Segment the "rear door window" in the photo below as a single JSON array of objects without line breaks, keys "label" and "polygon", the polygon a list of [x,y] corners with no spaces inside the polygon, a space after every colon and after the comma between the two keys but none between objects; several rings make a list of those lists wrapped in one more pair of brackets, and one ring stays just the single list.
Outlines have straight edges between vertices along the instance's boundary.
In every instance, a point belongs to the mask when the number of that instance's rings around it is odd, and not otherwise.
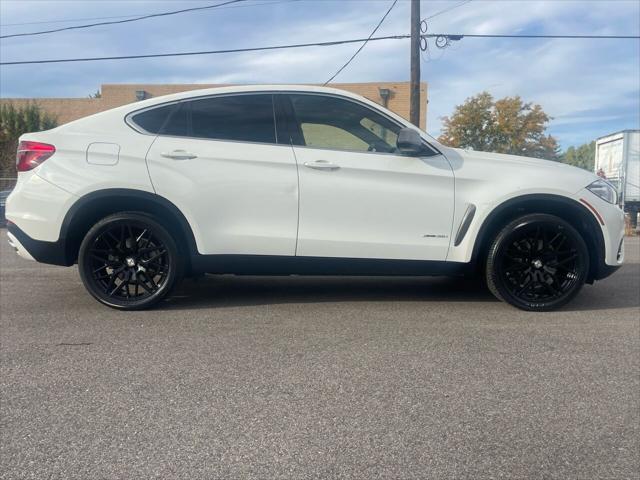
[{"label": "rear door window", "polygon": [[222,96],[183,101],[178,103],[153,108],[133,115],[130,120],[140,128],[149,133],[162,135],[200,138],[216,140],[267,143],[277,143],[277,137],[273,95],[269,94],[249,94]]},{"label": "rear door window", "polygon": [[191,119],[191,132],[190,136],[209,139],[246,142],[277,143],[276,134],[273,95],[269,94],[246,94],[206,98],[190,101]]}]

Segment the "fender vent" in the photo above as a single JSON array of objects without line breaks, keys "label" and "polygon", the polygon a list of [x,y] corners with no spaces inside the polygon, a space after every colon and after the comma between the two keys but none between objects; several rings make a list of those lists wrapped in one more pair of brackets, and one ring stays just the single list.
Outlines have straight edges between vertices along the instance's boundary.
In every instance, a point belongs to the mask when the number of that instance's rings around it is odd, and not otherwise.
[{"label": "fender vent", "polygon": [[457,246],[461,243],[465,236],[474,217],[476,210],[476,206],[473,204],[469,204],[464,214],[461,222],[455,237],[454,246]]}]

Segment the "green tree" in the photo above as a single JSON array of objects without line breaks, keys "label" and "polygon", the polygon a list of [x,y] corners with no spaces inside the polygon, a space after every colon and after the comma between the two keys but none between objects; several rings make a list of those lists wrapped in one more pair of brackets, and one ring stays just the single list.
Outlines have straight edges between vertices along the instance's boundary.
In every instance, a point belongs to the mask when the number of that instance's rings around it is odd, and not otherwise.
[{"label": "green tree", "polygon": [[443,118],[443,132],[439,139],[441,143],[454,147],[519,155],[555,160],[559,160],[559,147],[556,139],[550,135],[544,135],[550,118],[539,105],[525,102],[518,96],[496,100],[487,92],[483,92],[473,97],[469,98],[461,105],[457,105],[452,116]]},{"label": "green tree", "polygon": [[4,176],[9,176],[15,174],[15,159],[19,136],[25,133],[45,130],[53,128],[57,125],[56,119],[52,117],[41,109],[36,103],[30,103],[20,107],[16,107],[12,104],[8,102],[0,104],[0,173]]},{"label": "green tree", "polygon": [[591,171],[593,171],[595,162],[595,141],[576,147],[571,146],[561,155],[561,162]]}]

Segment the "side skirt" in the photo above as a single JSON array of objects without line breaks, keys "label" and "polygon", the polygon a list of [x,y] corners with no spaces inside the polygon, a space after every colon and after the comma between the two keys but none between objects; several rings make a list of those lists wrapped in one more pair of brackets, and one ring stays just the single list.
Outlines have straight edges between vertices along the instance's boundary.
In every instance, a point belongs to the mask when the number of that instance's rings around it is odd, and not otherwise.
[{"label": "side skirt", "polygon": [[450,276],[462,275],[471,272],[470,264],[453,262],[437,261],[350,258],[252,255],[197,255],[192,258],[193,269],[195,273],[233,274],[242,275],[342,275],[365,276]]}]

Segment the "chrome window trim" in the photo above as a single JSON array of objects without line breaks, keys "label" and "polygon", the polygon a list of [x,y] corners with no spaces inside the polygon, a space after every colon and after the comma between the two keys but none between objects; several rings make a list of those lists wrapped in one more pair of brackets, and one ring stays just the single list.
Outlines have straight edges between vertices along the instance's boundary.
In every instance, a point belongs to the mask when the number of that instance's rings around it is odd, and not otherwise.
[{"label": "chrome window trim", "polygon": [[133,111],[129,112],[124,118],[125,124],[131,128],[135,131],[142,134],[149,135],[158,136],[156,134],[149,132],[133,121],[132,117],[138,114],[153,110],[153,109],[166,107],[172,105],[178,104],[182,101],[177,100],[164,103],[154,105]]},{"label": "chrome window trim", "polygon": [[[219,94],[196,96],[157,104],[129,112],[124,118],[125,123],[131,128],[137,132],[146,135],[150,135],[158,137],[183,138],[216,141],[242,143],[274,145],[282,145],[278,143],[278,136],[275,111],[275,103],[273,97],[274,93],[270,91],[257,91],[255,92],[239,92]],[[155,134],[144,129],[135,122],[132,117],[138,114],[172,105],[198,100],[221,97],[245,95],[256,95],[259,94],[271,95],[271,101],[274,125],[274,135],[276,142],[258,142],[239,140],[218,139],[203,137],[195,137],[183,135],[175,135]]]},{"label": "chrome window trim", "polygon": [[[282,91],[281,93],[289,95],[296,94],[333,97],[353,103],[376,113],[401,128],[409,128],[407,127],[385,113],[359,100],[337,94],[324,92],[294,91]],[[308,148],[321,150],[356,153],[401,156],[405,156],[400,153],[394,152],[373,152],[357,150],[342,149],[323,147],[312,147],[304,145],[292,145],[296,148]],[[428,142],[421,136],[422,140],[430,150],[434,152],[434,156],[443,154]]]},{"label": "chrome window trim", "polygon": [[[305,95],[325,96],[339,99],[359,105],[372,111],[380,115],[401,128],[409,128],[407,127],[385,113],[361,101],[349,97],[334,93],[288,90],[256,90],[258,91],[232,92],[194,96],[165,102],[142,108],[129,112],[124,118],[125,123],[135,131],[139,133],[158,137],[181,138],[213,141],[239,143],[285,146],[300,148],[309,148],[321,150],[355,153],[400,156],[403,154],[387,152],[367,152],[356,150],[351,150],[320,147],[313,147],[298,145],[294,145],[290,143],[277,143],[278,138],[277,125],[275,114],[275,102],[272,96],[272,105],[274,113],[274,125],[276,137],[276,143],[268,142],[257,142],[234,140],[217,139],[197,137],[155,134],[147,131],[135,123],[131,118],[135,115],[150,110],[184,102],[212,98],[231,96],[268,94],[273,96],[278,94],[285,95],[290,95],[294,94]],[[425,145],[437,155],[442,155],[441,151],[435,147],[429,142],[423,138]]]},{"label": "chrome window trim", "polygon": [[286,144],[282,143],[280,144],[268,142],[261,142],[238,140],[216,139],[200,137],[181,136],[177,135],[160,135],[149,134],[157,137],[168,138],[194,140],[213,142],[224,143],[242,144],[255,145],[261,145],[266,146],[279,147],[292,148],[292,144]]}]

